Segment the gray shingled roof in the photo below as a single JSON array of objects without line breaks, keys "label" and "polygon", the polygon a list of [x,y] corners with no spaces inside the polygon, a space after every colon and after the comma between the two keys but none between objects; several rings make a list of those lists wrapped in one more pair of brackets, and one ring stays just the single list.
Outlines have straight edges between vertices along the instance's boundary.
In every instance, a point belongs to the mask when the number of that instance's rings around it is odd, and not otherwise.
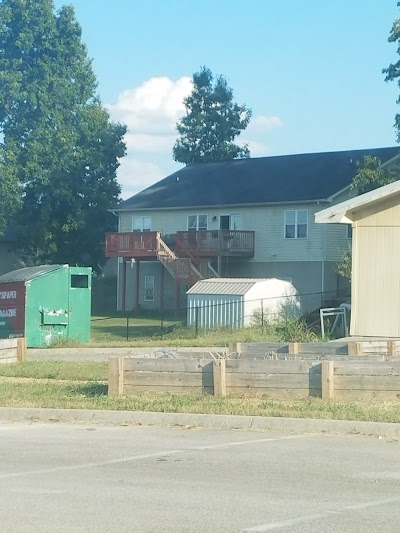
[{"label": "gray shingled roof", "polygon": [[240,205],[313,201],[326,199],[351,184],[352,179],[356,172],[356,163],[366,155],[378,156],[383,163],[399,154],[400,147],[383,148],[278,156],[196,164],[190,164],[123,202],[117,207],[115,211],[126,210],[228,205]]},{"label": "gray shingled roof", "polygon": [[0,283],[8,283],[25,282],[38,277],[45,275],[49,273],[66,267],[66,265],[43,265],[39,266],[27,267],[12,271],[0,276]]}]

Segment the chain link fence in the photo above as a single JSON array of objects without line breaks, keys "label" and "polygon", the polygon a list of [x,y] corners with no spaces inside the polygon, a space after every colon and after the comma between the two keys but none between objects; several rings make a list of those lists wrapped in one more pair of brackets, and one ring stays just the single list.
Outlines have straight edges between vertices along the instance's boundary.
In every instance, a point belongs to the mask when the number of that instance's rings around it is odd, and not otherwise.
[{"label": "chain link fence", "polygon": [[[319,305],[314,306],[316,310],[302,313],[301,308],[312,309],[312,301],[344,303],[349,301],[350,296],[349,291],[320,291],[293,295],[247,300],[245,306],[242,299],[234,299],[212,303],[205,303],[187,308],[186,312],[165,311],[161,313],[145,311],[139,313],[132,311],[117,313],[111,316],[92,317],[92,330],[97,336],[102,333],[127,340],[134,338],[152,338],[157,337],[161,339],[177,330],[189,338],[197,338],[204,330],[239,329],[246,327],[250,327],[265,334],[280,321],[288,318],[299,320],[311,328],[318,328],[320,320]],[[275,301],[279,300],[279,311]],[[301,307],[296,302],[301,301]]]}]

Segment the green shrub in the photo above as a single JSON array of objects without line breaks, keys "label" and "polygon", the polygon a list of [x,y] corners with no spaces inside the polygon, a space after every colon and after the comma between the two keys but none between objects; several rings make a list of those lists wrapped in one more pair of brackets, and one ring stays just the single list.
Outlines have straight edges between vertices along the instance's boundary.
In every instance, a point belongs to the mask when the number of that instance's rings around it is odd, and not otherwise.
[{"label": "green shrub", "polygon": [[276,327],[276,333],[280,341],[287,342],[313,342],[318,340],[318,336],[313,332],[307,324],[304,319],[296,317],[288,316],[284,316],[281,320]]}]

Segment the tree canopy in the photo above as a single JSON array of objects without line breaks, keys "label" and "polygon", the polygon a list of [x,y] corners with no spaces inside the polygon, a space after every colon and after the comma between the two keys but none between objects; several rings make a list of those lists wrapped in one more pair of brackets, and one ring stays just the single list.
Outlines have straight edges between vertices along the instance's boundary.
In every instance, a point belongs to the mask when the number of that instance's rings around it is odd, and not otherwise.
[{"label": "tree canopy", "polygon": [[240,105],[234,102],[233,91],[229,86],[226,78],[220,75],[215,77],[209,68],[203,66],[199,72],[193,73],[193,89],[191,93],[184,101],[186,112],[185,116],[177,123],[177,130],[180,136],[173,147],[173,156],[175,161],[187,164],[197,162],[208,162],[250,157],[248,145],[241,146],[233,142],[248,125],[252,114],[250,109],[244,105]]},{"label": "tree canopy", "polygon": [[382,166],[381,160],[377,157],[367,155],[369,156],[364,156],[363,160],[357,162],[357,172],[352,181],[352,187],[357,189],[358,195],[375,189],[393,182],[397,180],[399,176],[399,170],[398,165],[387,167]]},{"label": "tree canopy", "polygon": [[126,131],[125,126],[111,122],[108,113],[98,98],[96,78],[72,6],[64,6],[56,14],[53,0],[3,0],[0,4],[0,129],[3,138],[0,147],[0,193],[6,191],[0,202],[0,212],[4,213],[2,204],[8,205],[8,219],[0,215],[0,232],[11,218],[17,224],[20,250],[28,263],[59,262],[91,265],[96,268],[104,259],[101,245],[105,232],[114,220],[108,210],[118,202],[120,190],[116,177],[119,159],[125,155],[124,135]]},{"label": "tree canopy", "polygon": [[[392,81],[396,81],[399,88],[400,88],[400,58],[394,63],[390,64],[387,68],[383,69],[383,74],[385,74],[385,81],[388,82]],[[391,43],[397,43],[397,53],[400,57],[400,19],[396,19],[393,23],[389,36],[388,41]],[[395,116],[395,126],[397,133],[397,141],[400,142],[400,115],[398,112]],[[400,96],[397,100],[397,104],[400,104]],[[400,7],[400,2],[398,2],[396,6]]]}]

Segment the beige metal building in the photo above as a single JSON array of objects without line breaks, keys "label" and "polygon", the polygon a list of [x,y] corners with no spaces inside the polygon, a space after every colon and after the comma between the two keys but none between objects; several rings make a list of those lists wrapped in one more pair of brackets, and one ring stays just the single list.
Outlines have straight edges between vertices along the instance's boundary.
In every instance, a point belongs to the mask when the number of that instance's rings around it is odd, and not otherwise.
[{"label": "beige metal building", "polygon": [[352,225],[352,285],[351,289],[352,299],[351,303],[352,310],[350,334],[354,336],[383,337],[400,337],[400,181],[395,182],[318,212],[315,216],[316,223],[339,223]]}]

